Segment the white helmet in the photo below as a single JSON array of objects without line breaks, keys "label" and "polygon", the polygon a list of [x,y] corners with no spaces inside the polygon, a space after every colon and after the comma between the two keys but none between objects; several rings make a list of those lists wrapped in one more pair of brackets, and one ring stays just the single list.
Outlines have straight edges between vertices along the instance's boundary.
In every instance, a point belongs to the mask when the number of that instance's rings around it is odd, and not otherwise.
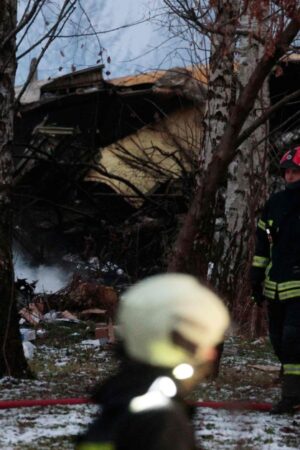
[{"label": "white helmet", "polygon": [[[225,332],[229,325],[229,315],[227,309],[217,295],[199,283],[194,277],[183,274],[172,274],[168,273],[147,278],[128,289],[123,295],[120,302],[117,319],[119,334],[124,343],[127,354],[138,361],[157,366],[173,368],[180,364],[185,363],[196,365],[203,362],[203,351],[213,347],[222,341]],[[186,346],[175,344],[172,336],[174,332],[179,333],[182,338],[192,345],[195,351],[190,352]]]}]

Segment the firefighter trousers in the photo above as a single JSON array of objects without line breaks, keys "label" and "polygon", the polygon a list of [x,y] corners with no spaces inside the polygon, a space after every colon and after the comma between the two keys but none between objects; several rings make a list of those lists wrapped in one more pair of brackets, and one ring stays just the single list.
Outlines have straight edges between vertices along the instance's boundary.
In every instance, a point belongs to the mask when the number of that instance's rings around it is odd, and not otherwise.
[{"label": "firefighter trousers", "polygon": [[297,379],[299,379],[299,395],[300,393],[300,298],[280,301],[277,297],[276,299],[268,301],[268,310],[269,334],[272,346],[276,355],[283,366],[283,375],[291,375]]}]

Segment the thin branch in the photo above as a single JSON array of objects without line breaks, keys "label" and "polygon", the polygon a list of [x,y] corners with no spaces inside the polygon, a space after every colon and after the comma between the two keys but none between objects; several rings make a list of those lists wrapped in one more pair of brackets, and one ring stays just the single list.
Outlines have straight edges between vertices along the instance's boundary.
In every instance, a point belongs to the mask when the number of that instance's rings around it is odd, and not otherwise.
[{"label": "thin branch", "polygon": [[273,3],[278,6],[278,8],[282,11],[291,19],[297,18],[296,17],[298,13],[299,15],[299,12],[297,12],[297,8],[298,2],[297,0],[293,0],[295,1],[293,3],[289,2],[285,8],[284,2],[281,1],[283,0],[273,0]]},{"label": "thin branch", "polygon": [[100,50],[102,47],[98,34],[97,34],[90,18],[85,9],[82,5],[81,1],[79,0],[78,1],[79,5],[81,9],[87,20],[90,27],[93,31],[94,32],[98,42],[99,48]]},{"label": "thin branch", "polygon": [[299,97],[300,97],[300,89],[285,97],[273,105],[269,108],[257,119],[246,129],[241,133],[236,142],[236,146],[238,147],[255,131],[258,127],[266,122],[270,117],[273,114],[281,108],[287,103]]},{"label": "thin branch", "polygon": [[22,43],[25,38],[26,37],[27,37],[29,31],[35,21],[37,17],[40,12],[42,13],[42,9],[38,10],[37,10],[35,14],[32,18],[31,20],[27,25],[23,33],[23,34],[18,40],[16,47],[16,50],[17,52]]},{"label": "thin branch", "polygon": [[65,24],[74,10],[74,1],[68,6],[70,0],[66,0],[59,15],[56,23],[52,29],[54,33],[50,35],[48,41],[41,51],[39,56],[36,60],[31,69],[27,79],[19,93],[18,97],[16,99],[16,103],[19,102],[27,87],[31,80],[38,65],[48,48],[55,38],[55,34],[58,27],[60,26],[60,30],[64,29]]},{"label": "thin branch", "polygon": [[0,51],[2,51],[9,41],[17,35],[17,33],[21,31],[31,20],[34,15],[35,15],[36,11],[40,11],[44,4],[46,0],[36,0],[31,10],[28,14],[24,14],[21,20],[17,26],[10,32],[2,42],[0,45]]},{"label": "thin branch", "polygon": [[[105,30],[99,31],[95,30],[92,32],[87,33],[69,34],[60,34],[58,37],[63,38],[86,37],[105,34],[111,33],[117,31],[128,28],[132,28],[131,27],[149,22],[149,18],[145,19],[143,19],[127,24],[113,28],[110,28]],[[157,14],[159,15],[153,16],[152,15],[151,19],[155,19],[157,17],[161,16],[161,14]]]},{"label": "thin branch", "polygon": [[[64,19],[66,15],[70,12],[69,16],[67,17],[69,18],[71,14],[74,10],[75,6],[74,6],[77,0],[65,0],[65,5],[63,6],[59,16],[56,22],[50,30],[37,41],[29,48],[24,51],[24,52],[17,56],[17,60],[19,60],[25,56],[44,41],[46,39],[50,37],[51,41],[57,38],[58,37],[60,32],[56,33],[57,28],[59,23]],[[68,10],[63,13],[63,11],[69,2],[70,1],[72,2]]]},{"label": "thin branch", "polygon": [[107,177],[108,178],[118,181],[120,181],[125,184],[134,192],[141,198],[145,200],[149,200],[149,198],[145,195],[133,184],[128,180],[120,176],[118,176],[114,174],[109,173],[104,167],[100,165],[79,163],[74,163],[76,164],[71,164],[73,165],[87,168],[93,170],[101,175],[103,175]]}]

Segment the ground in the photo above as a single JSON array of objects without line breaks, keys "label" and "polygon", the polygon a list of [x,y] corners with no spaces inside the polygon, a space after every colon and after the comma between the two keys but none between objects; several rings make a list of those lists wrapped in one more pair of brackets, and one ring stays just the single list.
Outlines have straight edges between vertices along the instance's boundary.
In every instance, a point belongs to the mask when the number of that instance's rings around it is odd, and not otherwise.
[{"label": "ground", "polygon": [[[94,341],[93,323],[56,322],[45,326],[46,334],[34,341],[36,348],[30,366],[36,375],[36,379],[19,381],[7,378],[0,380],[1,400],[79,397],[87,396],[96,382],[100,381],[116,370],[118,364],[109,345]],[[258,450],[295,450],[300,448],[300,416],[283,415],[274,417],[265,412],[237,412],[204,408],[197,408],[195,423],[196,435],[203,450],[225,450],[229,449]],[[273,355],[267,339],[248,340],[237,336],[231,336],[226,339],[222,360],[220,374],[217,380],[200,384],[191,397],[192,400],[249,400],[261,402],[270,402],[279,397],[279,386],[276,382],[279,367]],[[36,407],[0,410],[1,431],[0,438],[0,450],[38,450],[55,449],[68,450],[74,448],[74,437],[83,430],[96,413],[97,409],[95,405],[88,405]]]}]

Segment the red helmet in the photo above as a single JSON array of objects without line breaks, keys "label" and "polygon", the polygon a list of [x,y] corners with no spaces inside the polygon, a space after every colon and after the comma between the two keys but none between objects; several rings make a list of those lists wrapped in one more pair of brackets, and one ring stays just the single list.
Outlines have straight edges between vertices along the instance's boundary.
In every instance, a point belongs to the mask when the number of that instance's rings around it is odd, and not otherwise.
[{"label": "red helmet", "polygon": [[296,168],[300,169],[300,146],[298,146],[286,152],[283,156],[280,161],[280,168],[284,169],[291,168]]}]

